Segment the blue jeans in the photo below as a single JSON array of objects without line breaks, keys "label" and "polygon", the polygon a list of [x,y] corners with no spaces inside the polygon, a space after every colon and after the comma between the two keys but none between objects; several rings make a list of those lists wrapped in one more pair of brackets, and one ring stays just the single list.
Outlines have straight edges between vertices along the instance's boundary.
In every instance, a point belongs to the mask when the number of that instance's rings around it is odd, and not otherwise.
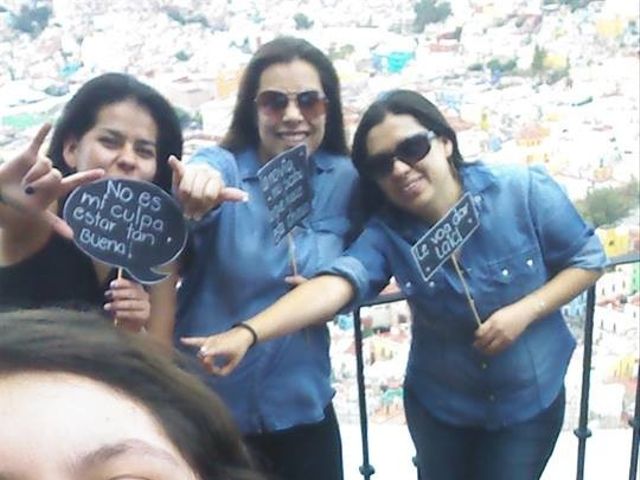
[{"label": "blue jeans", "polygon": [[435,418],[427,412],[410,390],[405,389],[405,411],[410,432],[417,451],[417,461],[420,480],[534,480],[539,479],[550,457],[563,424],[565,405],[565,393],[564,388],[549,407],[532,419],[496,430],[491,430],[475,427],[461,427],[449,425]]}]

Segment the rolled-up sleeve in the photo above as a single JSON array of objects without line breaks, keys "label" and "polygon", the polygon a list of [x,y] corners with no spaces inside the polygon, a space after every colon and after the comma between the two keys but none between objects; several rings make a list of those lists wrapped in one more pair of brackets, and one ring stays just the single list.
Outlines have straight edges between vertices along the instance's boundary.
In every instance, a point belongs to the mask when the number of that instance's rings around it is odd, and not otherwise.
[{"label": "rolled-up sleeve", "polygon": [[607,259],[599,240],[595,233],[593,228],[584,221],[560,185],[548,175],[544,168],[539,166],[529,168],[529,207],[539,240],[545,263],[551,270],[556,272],[568,267],[575,267],[587,269],[603,269],[606,265]]},{"label": "rolled-up sleeve", "polygon": [[338,275],[348,280],[356,290],[352,301],[343,311],[352,310],[356,305],[373,298],[386,286],[391,276],[390,267],[384,247],[384,232],[374,226],[368,225],[362,233],[343,255],[318,272],[318,275]]}]

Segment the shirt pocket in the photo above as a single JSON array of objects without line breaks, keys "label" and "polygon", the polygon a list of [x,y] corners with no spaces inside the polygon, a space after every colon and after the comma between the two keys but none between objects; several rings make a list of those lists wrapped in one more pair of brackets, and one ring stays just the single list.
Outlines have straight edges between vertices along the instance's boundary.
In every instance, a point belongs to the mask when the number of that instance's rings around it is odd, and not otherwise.
[{"label": "shirt pocket", "polygon": [[487,315],[500,308],[515,302],[544,284],[546,277],[546,271],[539,249],[532,248],[519,253],[506,257],[488,264],[484,268],[480,268],[480,279],[479,286],[486,301],[479,303],[484,304]]}]

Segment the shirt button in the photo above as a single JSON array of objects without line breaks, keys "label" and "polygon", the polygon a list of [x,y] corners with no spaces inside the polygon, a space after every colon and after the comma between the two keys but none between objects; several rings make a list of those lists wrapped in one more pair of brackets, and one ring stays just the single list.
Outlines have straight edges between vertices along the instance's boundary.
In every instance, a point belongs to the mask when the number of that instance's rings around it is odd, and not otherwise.
[{"label": "shirt button", "polygon": [[490,402],[494,402],[495,400],[495,396],[492,394],[491,393],[488,397],[488,398]]},{"label": "shirt button", "polygon": [[532,267],[533,265],[533,260],[531,259],[527,259],[526,262],[527,266]]},{"label": "shirt button", "polygon": [[410,289],[412,287],[412,283],[409,281],[408,280],[405,284],[405,288]]},{"label": "shirt button", "polygon": [[509,270],[505,268],[501,271],[502,275],[506,277],[507,276],[509,275]]},{"label": "shirt button", "polygon": [[482,362],[481,364],[481,368],[484,370],[486,370],[488,366],[486,362]]},{"label": "shirt button", "polygon": [[428,285],[430,288],[434,288],[435,284],[435,282],[434,281],[430,281],[428,284]]},{"label": "shirt button", "polygon": [[479,195],[475,195],[474,198],[474,200],[476,204],[480,204],[482,200],[482,197]]}]

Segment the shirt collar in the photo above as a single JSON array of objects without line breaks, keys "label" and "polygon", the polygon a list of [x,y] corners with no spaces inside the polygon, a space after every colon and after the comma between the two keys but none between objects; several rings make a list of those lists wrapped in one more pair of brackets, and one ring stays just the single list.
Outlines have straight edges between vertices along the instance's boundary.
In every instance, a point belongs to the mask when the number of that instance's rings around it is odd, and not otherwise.
[{"label": "shirt collar", "polygon": [[469,192],[472,194],[477,194],[482,192],[491,186],[496,183],[496,178],[487,165],[481,162],[464,163],[459,169],[459,173],[461,177],[464,190]]}]

